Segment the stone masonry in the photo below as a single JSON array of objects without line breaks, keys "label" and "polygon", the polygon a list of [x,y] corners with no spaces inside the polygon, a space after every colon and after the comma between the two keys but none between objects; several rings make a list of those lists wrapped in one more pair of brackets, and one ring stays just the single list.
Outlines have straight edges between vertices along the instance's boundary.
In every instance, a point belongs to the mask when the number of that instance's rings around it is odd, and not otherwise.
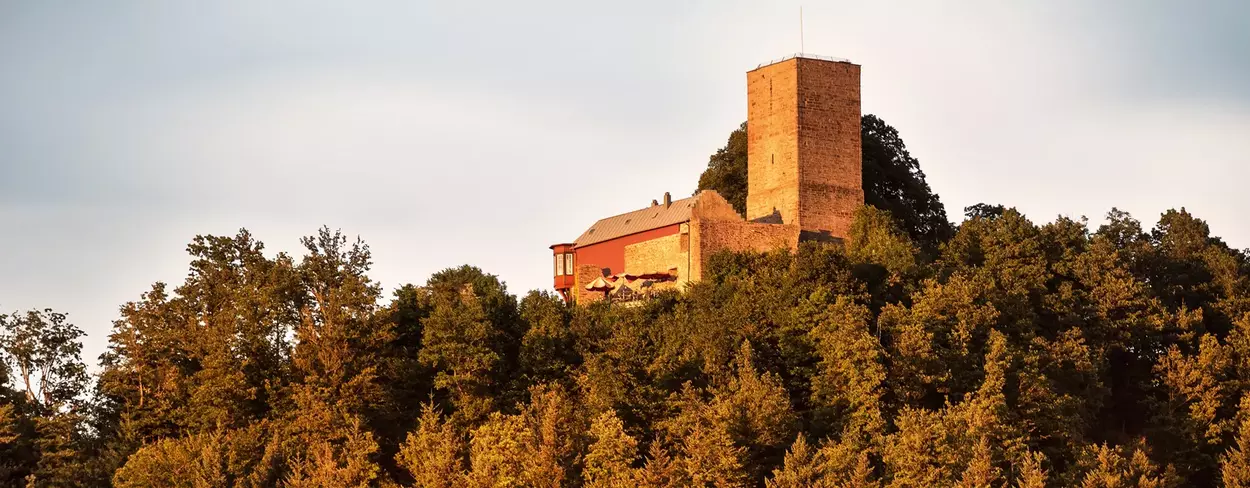
[{"label": "stone masonry", "polygon": [[748,71],[748,180],[747,221],[792,224],[800,227],[804,239],[826,240],[845,237],[855,209],[863,203],[860,127],[860,66],[851,63],[804,57],[795,57]]},{"label": "stone masonry", "polygon": [[578,264],[576,267],[576,276],[574,290],[574,300],[579,303],[588,304],[602,299],[604,293],[598,292],[592,292],[585,289],[585,285],[592,282],[597,278],[603,276],[603,270],[596,265],[592,264]]},{"label": "stone masonry", "polygon": [[699,194],[699,200],[691,213],[690,232],[690,273],[692,277],[702,277],[702,272],[711,256],[720,251],[757,251],[764,252],[782,248],[797,249],[801,231],[797,225],[787,224],[776,224],[746,221],[734,211],[731,204],[714,191],[704,191]]},{"label": "stone masonry", "polygon": [[[689,241],[689,234],[687,230],[679,233],[626,246],[625,251],[625,274],[638,275],[654,273],[675,273],[677,284],[684,284],[689,278],[689,268],[690,256],[687,249],[683,249],[682,243]],[[688,229],[688,224],[682,224],[683,230]]]}]

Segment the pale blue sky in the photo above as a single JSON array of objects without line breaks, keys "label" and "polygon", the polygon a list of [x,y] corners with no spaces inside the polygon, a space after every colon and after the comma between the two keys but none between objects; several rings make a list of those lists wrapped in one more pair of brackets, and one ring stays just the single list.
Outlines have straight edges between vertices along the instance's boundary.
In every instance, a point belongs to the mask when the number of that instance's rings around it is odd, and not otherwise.
[{"label": "pale blue sky", "polygon": [[[501,276],[515,293],[550,285],[549,244],[573,239],[597,218],[642,207],[666,191],[689,195],[708,157],[745,116],[745,70],[799,50],[798,2],[695,1],[569,2],[66,1],[0,1],[0,311],[52,306],[88,332],[86,357],[94,364],[119,306],[160,280],[178,283],[187,271],[186,243],[196,234],[230,234],[246,226],[272,250],[298,251],[298,238],[324,224],[364,238],[374,250],[376,278],[388,288],[423,280],[438,269],[469,262]],[[965,205],[983,201],[1015,205],[1040,224],[1060,215],[1089,216],[1095,225],[1113,205],[1129,211],[1149,225],[1167,208],[1186,206],[1235,247],[1250,247],[1250,191],[1250,4],[1236,0],[1195,2],[1042,0],[1031,2],[803,2],[807,52],[848,58],[863,66],[863,108],[897,127],[954,219]]]}]

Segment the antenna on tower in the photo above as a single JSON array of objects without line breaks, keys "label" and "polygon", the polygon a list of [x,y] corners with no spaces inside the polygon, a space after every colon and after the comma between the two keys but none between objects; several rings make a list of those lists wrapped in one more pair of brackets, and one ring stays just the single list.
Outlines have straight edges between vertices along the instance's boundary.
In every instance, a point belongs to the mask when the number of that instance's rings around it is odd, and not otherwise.
[{"label": "antenna on tower", "polygon": [[803,19],[803,12],[801,4],[800,6],[800,53],[803,53],[805,51],[804,46]]}]

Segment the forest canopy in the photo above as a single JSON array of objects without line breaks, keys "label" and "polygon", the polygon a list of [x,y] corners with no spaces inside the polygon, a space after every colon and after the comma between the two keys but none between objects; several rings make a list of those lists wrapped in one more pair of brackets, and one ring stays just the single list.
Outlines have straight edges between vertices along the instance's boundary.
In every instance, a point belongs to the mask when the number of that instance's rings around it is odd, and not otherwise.
[{"label": "forest canopy", "polygon": [[[79,345],[84,333],[62,312],[37,310],[0,315],[0,484],[7,486],[82,486],[755,487],[1107,487],[1250,486],[1250,260],[1185,210],[1167,211],[1150,227],[1115,209],[1097,229],[1070,217],[1037,224],[1013,208],[991,205],[969,207],[965,221],[953,226],[894,129],[866,115],[864,143],[866,200],[844,242],[763,253],[718,253],[702,281],[633,306],[570,306],[543,290],[514,295],[497,277],[472,266],[453,267],[388,294],[372,278],[369,246],[326,227],[302,240],[302,255],[273,254],[245,229],[232,236],[196,236],[188,246],[189,270],[182,284],[157,283],[121,307],[96,375],[88,377]],[[735,200],[736,131],[699,183]]]}]

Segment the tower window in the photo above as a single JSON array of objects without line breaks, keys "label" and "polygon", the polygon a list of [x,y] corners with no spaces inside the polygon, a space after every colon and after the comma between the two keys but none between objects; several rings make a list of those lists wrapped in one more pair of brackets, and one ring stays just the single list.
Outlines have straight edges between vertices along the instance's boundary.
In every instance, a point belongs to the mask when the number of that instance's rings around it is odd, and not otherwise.
[{"label": "tower window", "polygon": [[572,253],[568,253],[564,255],[565,257],[565,266],[566,274],[570,275],[574,275],[574,258]]},{"label": "tower window", "polygon": [[555,255],[554,266],[555,266],[554,273],[557,276],[561,276],[565,274],[565,261],[562,254]]}]

